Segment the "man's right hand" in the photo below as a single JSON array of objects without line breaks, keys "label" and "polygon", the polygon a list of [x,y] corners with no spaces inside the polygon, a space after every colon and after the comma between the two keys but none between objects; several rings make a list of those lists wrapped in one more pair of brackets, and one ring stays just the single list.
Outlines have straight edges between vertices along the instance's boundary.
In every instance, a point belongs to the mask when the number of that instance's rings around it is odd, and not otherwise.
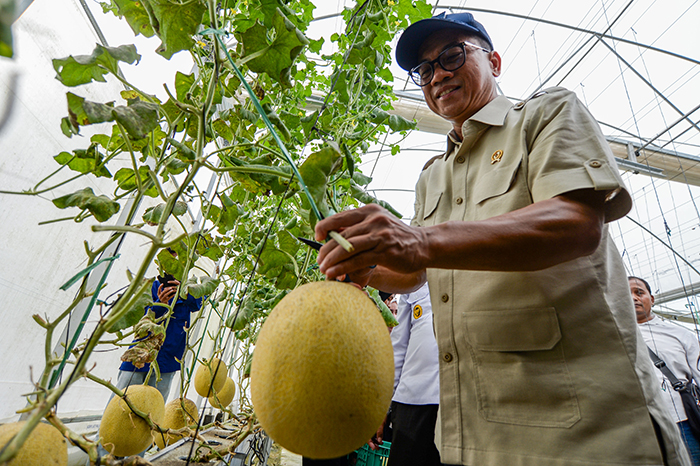
[{"label": "man's right hand", "polygon": [[382,423],[373,437],[368,441],[368,445],[371,450],[377,450],[383,442],[383,434],[384,428],[388,418],[388,415],[382,422]]},{"label": "man's right hand", "polygon": [[318,259],[321,271],[330,279],[350,273],[351,280],[363,286],[371,281],[371,277],[375,272],[369,266],[378,265],[401,274],[409,274],[421,271],[425,268],[425,255],[427,244],[425,229],[408,226],[385,209],[374,204],[370,204],[357,209],[341,212],[318,223],[315,230],[316,239],[320,241],[325,240],[329,231],[338,231],[354,246],[354,252],[346,252],[335,240],[330,240],[320,248]]},{"label": "man's right hand", "polygon": [[157,295],[158,301],[165,304],[169,304],[177,292],[180,282],[175,280],[175,281],[168,282],[167,286],[164,284],[160,284],[157,291]]}]

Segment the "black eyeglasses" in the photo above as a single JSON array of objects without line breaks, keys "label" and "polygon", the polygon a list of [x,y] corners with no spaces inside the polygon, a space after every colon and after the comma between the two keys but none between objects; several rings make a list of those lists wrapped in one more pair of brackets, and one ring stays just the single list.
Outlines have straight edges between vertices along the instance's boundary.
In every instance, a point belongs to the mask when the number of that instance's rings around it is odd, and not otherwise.
[{"label": "black eyeglasses", "polygon": [[463,66],[466,60],[467,50],[466,46],[471,47],[470,51],[475,49],[490,53],[490,50],[466,41],[448,48],[439,54],[435,60],[423,62],[410,70],[409,74],[414,83],[421,87],[428,85],[431,82],[434,75],[434,68],[436,63],[446,71],[454,71]]}]

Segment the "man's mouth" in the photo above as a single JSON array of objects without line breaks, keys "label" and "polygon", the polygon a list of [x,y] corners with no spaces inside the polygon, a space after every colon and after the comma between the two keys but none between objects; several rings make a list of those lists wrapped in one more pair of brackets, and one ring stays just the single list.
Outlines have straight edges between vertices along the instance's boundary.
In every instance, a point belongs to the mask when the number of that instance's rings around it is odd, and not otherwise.
[{"label": "man's mouth", "polygon": [[440,99],[454,91],[460,88],[458,87],[460,86],[452,86],[445,88],[438,93],[437,95],[437,99]]}]

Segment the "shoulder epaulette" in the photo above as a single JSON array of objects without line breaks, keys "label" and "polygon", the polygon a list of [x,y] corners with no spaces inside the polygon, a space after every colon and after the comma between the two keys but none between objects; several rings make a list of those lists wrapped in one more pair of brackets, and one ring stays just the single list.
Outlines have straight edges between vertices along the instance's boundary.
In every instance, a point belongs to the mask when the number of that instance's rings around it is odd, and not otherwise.
[{"label": "shoulder epaulette", "polygon": [[422,170],[423,171],[425,170],[437,160],[442,158],[444,155],[445,154],[440,154],[442,155],[435,156],[427,161]]}]

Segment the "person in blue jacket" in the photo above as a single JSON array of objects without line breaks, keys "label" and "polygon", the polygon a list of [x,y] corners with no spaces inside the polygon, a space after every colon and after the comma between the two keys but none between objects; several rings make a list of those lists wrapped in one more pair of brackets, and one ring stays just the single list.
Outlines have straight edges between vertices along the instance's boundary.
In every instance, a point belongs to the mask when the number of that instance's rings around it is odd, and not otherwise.
[{"label": "person in blue jacket", "polygon": [[[202,303],[202,298],[195,298],[188,294],[185,299],[178,296],[166,328],[165,338],[156,358],[161,375],[161,379],[157,382],[155,374],[150,377],[148,384],[158,389],[166,402],[174,375],[181,368],[180,361],[185,353],[187,335],[186,330],[190,325],[191,313],[199,311]],[[161,283],[157,278],[152,285],[152,294],[154,305],[147,308],[146,311],[152,310],[158,319],[163,317],[169,309],[162,304],[169,305],[176,296],[179,283],[176,279]],[[121,364],[116,385],[119,389],[123,389],[130,385],[143,384],[150,368],[148,363],[139,369],[130,362],[126,361]]]}]

